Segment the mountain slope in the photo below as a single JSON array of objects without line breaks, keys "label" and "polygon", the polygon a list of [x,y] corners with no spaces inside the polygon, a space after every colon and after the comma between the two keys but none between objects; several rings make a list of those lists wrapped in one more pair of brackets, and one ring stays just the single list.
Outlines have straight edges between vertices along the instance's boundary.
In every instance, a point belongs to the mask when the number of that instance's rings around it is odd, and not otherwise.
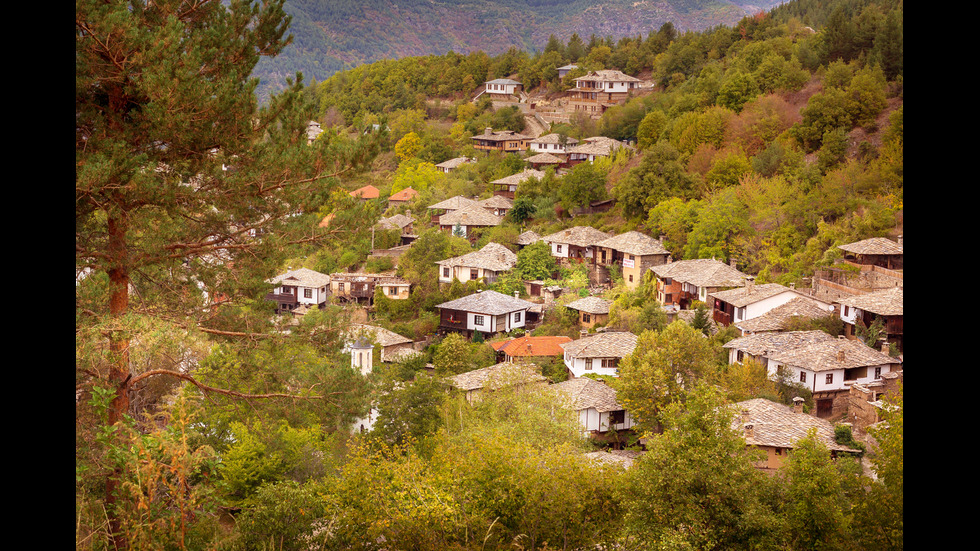
[{"label": "mountain slope", "polygon": [[551,34],[565,43],[574,32],[587,42],[591,36],[616,40],[625,36],[645,36],[670,21],[678,31],[701,30],[722,24],[733,25],[744,16],[782,4],[781,0],[655,0],[403,0],[287,0],[285,10],[294,18],[290,29],[295,41],[276,59],[262,59],[254,74],[263,81],[263,93],[280,88],[284,79],[301,71],[307,79],[323,80],[340,70],[376,60],[428,55],[442,55],[449,51],[466,54],[475,50],[496,56],[512,47],[527,51],[541,51]]}]

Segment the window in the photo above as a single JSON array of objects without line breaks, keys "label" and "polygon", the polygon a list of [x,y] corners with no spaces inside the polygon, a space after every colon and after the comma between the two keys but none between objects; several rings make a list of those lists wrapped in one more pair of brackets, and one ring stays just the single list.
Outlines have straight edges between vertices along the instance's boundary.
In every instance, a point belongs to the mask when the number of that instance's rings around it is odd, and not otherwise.
[{"label": "window", "polygon": [[556,252],[558,253],[562,253],[562,246],[561,244],[557,244],[556,247]]},{"label": "window", "polygon": [[607,358],[601,360],[601,367],[606,368],[615,368],[618,366],[619,358]]},{"label": "window", "polygon": [[629,277],[629,282],[633,283],[633,275],[631,274],[627,277]]},{"label": "window", "polygon": [[801,371],[800,374],[800,382],[802,383],[806,383],[807,374],[806,373]]},{"label": "window", "polygon": [[443,277],[448,278],[450,277],[450,268],[448,267],[444,267],[443,270]]},{"label": "window", "polygon": [[590,316],[590,314],[586,313],[582,313],[582,322],[584,323],[588,323],[591,321]]},{"label": "window", "polygon": [[484,323],[484,316],[480,315],[475,315],[474,318],[474,324],[482,326]]},{"label": "window", "polygon": [[305,288],[307,289],[304,289],[304,298],[308,298],[309,299],[313,297],[313,290],[309,288]]},{"label": "window", "polygon": [[518,323],[521,322],[521,312],[515,312],[513,317],[513,321],[514,323]]},{"label": "window", "polygon": [[592,361],[594,361],[590,358],[586,358],[585,361],[585,370],[592,370]]},{"label": "window", "polygon": [[882,368],[880,367],[875,367],[874,372],[874,378],[876,379],[880,379],[881,377],[881,372]]},{"label": "window", "polygon": [[396,296],[398,293],[398,288],[394,286],[390,286],[388,289],[389,291],[389,295]]},{"label": "window", "polygon": [[338,283],[338,292],[343,293],[345,292],[345,284],[341,282],[342,283]]},{"label": "window", "polygon": [[478,279],[479,277],[478,273],[478,269],[475,269],[471,268],[470,271],[470,279],[473,280]]},{"label": "window", "polygon": [[833,384],[833,374],[827,374],[826,377],[826,384]]},{"label": "window", "polygon": [[625,410],[619,410],[617,411],[612,411],[609,415],[609,419],[610,425],[613,425],[625,423]]}]

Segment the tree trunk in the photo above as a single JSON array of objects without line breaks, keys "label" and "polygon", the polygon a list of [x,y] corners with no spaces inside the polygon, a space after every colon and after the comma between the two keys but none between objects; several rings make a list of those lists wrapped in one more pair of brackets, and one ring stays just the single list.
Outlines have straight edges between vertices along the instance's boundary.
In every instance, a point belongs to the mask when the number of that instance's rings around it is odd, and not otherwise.
[{"label": "tree trunk", "polygon": [[[118,319],[126,315],[128,308],[130,274],[127,255],[126,238],[127,225],[125,213],[117,215],[110,215],[108,223],[109,244],[108,248],[112,267],[109,271],[110,285],[110,314],[112,318]],[[129,360],[129,340],[125,331],[117,326],[110,335],[110,357],[111,363],[108,381],[115,389],[115,394],[109,406],[108,417],[108,426],[115,426],[129,410],[129,382],[131,378]],[[117,550],[127,549],[128,545],[121,533],[121,527],[117,511],[116,494],[120,486],[122,473],[121,466],[116,466],[106,479],[105,509],[108,517],[111,540]]]}]

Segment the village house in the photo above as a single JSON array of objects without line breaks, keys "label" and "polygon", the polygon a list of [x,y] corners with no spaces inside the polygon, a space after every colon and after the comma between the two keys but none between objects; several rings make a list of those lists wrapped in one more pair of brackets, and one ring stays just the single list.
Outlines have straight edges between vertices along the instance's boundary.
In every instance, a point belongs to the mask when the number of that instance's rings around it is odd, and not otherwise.
[{"label": "village house", "polygon": [[469,237],[472,241],[476,237],[471,235],[471,230],[477,228],[484,228],[498,226],[503,222],[503,217],[495,215],[477,202],[477,206],[464,206],[458,209],[447,212],[439,217],[438,223],[441,230],[463,237]]},{"label": "village house", "polygon": [[550,153],[540,153],[525,159],[525,162],[529,164],[532,169],[542,171],[550,167],[556,171],[566,166],[566,160],[563,158]]},{"label": "village house", "polygon": [[[355,350],[363,354],[365,349],[364,342],[371,344],[372,354],[375,343],[381,351],[379,357],[381,362],[390,363],[399,362],[410,356],[419,353],[415,349],[412,339],[405,337],[383,327],[366,324],[352,324],[349,329],[345,332],[346,348],[351,349],[353,354],[353,345],[358,341],[362,341],[360,347]],[[352,365],[358,367],[367,366],[370,373],[370,365],[364,357],[355,359],[352,356]]]},{"label": "village house", "polygon": [[351,302],[365,302],[369,305],[373,305],[375,288],[380,286],[385,297],[394,300],[404,300],[410,297],[410,282],[403,278],[398,277],[392,272],[374,274],[370,273],[356,273],[334,273],[330,275],[330,290],[335,297],[341,300]]},{"label": "village house", "polygon": [[495,132],[491,128],[487,127],[483,133],[470,137],[474,142],[474,147],[479,150],[487,151],[510,152],[519,152],[527,150],[531,137],[517,132],[507,130]]},{"label": "village house", "polygon": [[709,294],[711,301],[713,320],[723,326],[752,319],[761,315],[776,307],[803,296],[795,290],[777,283],[759,284],[754,284],[754,278],[745,278],[743,286],[721,291],[717,291]]},{"label": "village house", "polygon": [[397,230],[400,235],[400,241],[403,245],[411,243],[417,237],[415,233],[415,220],[411,216],[411,212],[409,211],[404,214],[398,214],[388,217],[382,217],[374,226],[374,230],[384,231]]},{"label": "village house", "polygon": [[567,304],[566,307],[579,312],[579,326],[585,329],[590,329],[598,325],[603,325],[608,324],[611,301],[594,296],[590,296],[573,301]]},{"label": "village house", "polygon": [[438,202],[427,207],[431,222],[438,225],[439,218],[443,215],[465,207],[472,207],[483,208],[481,201],[458,195],[448,199]]},{"label": "village house", "polygon": [[511,102],[519,100],[519,96],[523,90],[523,83],[510,79],[502,78],[486,81],[484,88],[474,99],[475,100],[485,94],[489,96],[492,101],[500,101]]},{"label": "village house", "polygon": [[517,262],[517,255],[506,247],[497,243],[490,242],[479,250],[456,257],[435,262],[439,267],[439,282],[448,284],[456,280],[463,282],[482,280],[487,284],[495,282],[499,275],[514,268]]},{"label": "village house", "polygon": [[516,244],[519,250],[523,248],[539,241],[542,239],[540,235],[533,231],[529,230],[519,234],[516,240]]},{"label": "village house", "polygon": [[513,201],[505,196],[498,195],[494,195],[479,202],[489,212],[497,216],[502,217],[506,216],[507,212],[513,208]]},{"label": "village house", "polygon": [[785,377],[810,389],[813,394],[818,417],[831,417],[846,409],[846,396],[849,388],[853,383],[868,384],[880,379],[882,375],[901,369],[901,363],[896,359],[859,341],[833,336],[821,331],[791,331],[775,333],[760,333],[734,339],[723,345],[729,352],[729,362],[742,361],[747,356],[753,357],[765,365],[770,377]]},{"label": "village house", "polygon": [[539,365],[548,360],[562,357],[564,352],[560,345],[573,340],[569,337],[563,335],[555,336],[532,336],[526,335],[517,338],[489,343],[496,352],[503,362],[531,362]]},{"label": "village house", "polygon": [[876,237],[838,246],[845,253],[844,260],[852,264],[877,266],[892,270],[903,270],[903,242],[901,238],[896,242],[889,239]]},{"label": "village house", "polygon": [[542,375],[534,364],[528,363],[510,363],[505,362],[448,377],[448,381],[452,387],[464,393],[465,398],[469,404],[473,404],[481,400],[485,394],[498,390],[506,386],[515,385],[532,388],[536,387],[541,388],[547,386],[547,378]]},{"label": "village house", "polygon": [[564,351],[563,360],[571,377],[580,377],[588,373],[618,377],[618,367],[620,360],[633,352],[637,343],[637,336],[629,332],[601,332],[561,345]]},{"label": "village house", "polygon": [[625,102],[631,95],[633,91],[640,87],[642,81],[617,70],[592,71],[581,77],[575,78],[575,88],[570,91],[568,105],[571,111],[585,113],[597,119],[609,107]]},{"label": "village house", "polygon": [[451,159],[435,165],[436,168],[441,172],[447,174],[464,164],[476,162],[475,160],[464,156]]},{"label": "village house", "polygon": [[544,172],[532,169],[526,169],[518,173],[495,180],[490,182],[495,196],[501,196],[512,200],[515,198],[516,192],[520,184],[531,178],[541,179],[545,174]]},{"label": "village house", "polygon": [[857,332],[859,327],[870,327],[879,317],[884,324],[882,337],[886,343],[894,343],[899,350],[903,350],[903,287],[893,287],[842,299],[838,301],[840,318],[844,323],[845,336],[849,339],[854,339],[858,338]]},{"label": "village house", "polygon": [[813,298],[801,296],[797,297],[758,316],[744,321],[734,322],[735,326],[741,331],[741,335],[749,335],[755,333],[788,331],[796,321],[813,320],[833,315],[835,306]]},{"label": "village house", "polygon": [[533,303],[491,290],[484,290],[461,298],[435,305],[440,315],[439,331],[444,332],[448,331],[459,332],[470,338],[476,331],[486,334],[503,333],[526,327],[528,311],[534,307]]},{"label": "village house", "polygon": [[372,199],[376,199],[380,197],[380,191],[375,187],[371,185],[367,185],[350,192],[349,195],[363,201]]},{"label": "village house", "polygon": [[563,160],[567,157],[567,148],[575,146],[579,143],[578,139],[556,133],[549,133],[530,140],[529,145],[530,153],[535,154],[548,154],[553,155]]},{"label": "village house", "polygon": [[305,268],[293,269],[267,281],[275,286],[272,292],[266,295],[266,299],[276,303],[276,313],[280,314],[293,311],[301,307],[311,307],[322,308],[326,305],[329,295],[330,276]]},{"label": "village house", "polygon": [[760,398],[735,403],[730,407],[736,411],[731,427],[743,435],[747,446],[765,451],[765,457],[756,464],[758,468],[769,471],[777,470],[785,464],[791,451],[796,448],[797,442],[807,437],[811,430],[815,431],[816,439],[830,451],[832,458],[842,454],[860,454],[861,450],[838,444],[835,439],[835,428],[830,422],[803,412],[803,398],[797,399],[794,407],[788,406]]},{"label": "village house", "polygon": [[625,442],[625,438],[608,435],[609,431],[627,431],[632,429],[635,423],[628,411],[618,402],[615,389],[604,383],[590,378],[575,378],[551,385],[550,389],[556,393],[564,400],[568,407],[577,413],[579,421],[583,429],[583,436],[599,442],[612,444],[618,448]]},{"label": "village house", "polygon": [[307,135],[308,145],[312,144],[322,132],[321,126],[319,122],[311,120],[308,124],[307,129]]},{"label": "village house", "polygon": [[612,236],[589,226],[576,226],[548,235],[541,239],[551,246],[551,254],[563,263],[568,264],[570,259],[580,259],[587,260],[592,264],[596,264],[598,243]]},{"label": "village house", "polygon": [[670,262],[650,268],[657,280],[657,300],[667,309],[688,309],[694,300],[708,304],[708,295],[727,289],[743,286],[746,278],[750,277],[728,264],[712,259],[694,259]]},{"label": "village house", "polygon": [[617,265],[621,267],[623,279],[627,287],[633,289],[639,287],[644,274],[654,266],[666,264],[670,258],[670,252],[666,250],[661,241],[635,231],[631,231],[605,239],[596,243],[598,254],[598,263],[605,266]]},{"label": "village house", "polygon": [[415,199],[420,194],[410,186],[397,192],[391,195],[388,200],[388,208],[396,208],[402,205],[404,205]]},{"label": "village house", "polygon": [[570,166],[583,162],[587,162],[591,163],[600,158],[612,156],[614,152],[623,147],[633,150],[630,146],[614,139],[601,136],[595,137],[585,138],[581,143],[573,147],[568,148],[567,164]]},{"label": "village house", "polygon": [[571,71],[578,68],[578,65],[574,64],[568,64],[557,68],[558,74],[558,79],[562,79]]}]

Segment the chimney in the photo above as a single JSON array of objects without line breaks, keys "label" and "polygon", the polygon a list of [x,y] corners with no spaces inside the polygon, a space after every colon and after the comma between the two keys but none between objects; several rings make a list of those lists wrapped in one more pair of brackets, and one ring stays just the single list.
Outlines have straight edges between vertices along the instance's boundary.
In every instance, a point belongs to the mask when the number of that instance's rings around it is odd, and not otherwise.
[{"label": "chimney", "polygon": [[517,290],[515,290],[514,293],[513,292],[515,298],[519,298],[519,291]]},{"label": "chimney", "polygon": [[839,350],[837,354],[837,361],[842,363],[845,359],[845,351],[843,350]]},{"label": "chimney", "polygon": [[805,401],[802,397],[797,396],[793,398],[794,405],[792,410],[796,413],[803,413],[803,405]]},{"label": "chimney", "polygon": [[488,136],[492,135],[492,128],[490,127],[486,127],[485,130],[485,135]]},{"label": "chimney", "polygon": [[755,437],[754,436],[754,425],[750,423],[744,425],[745,435],[746,439]]},{"label": "chimney", "polygon": [[730,267],[735,268],[737,268],[736,263],[736,259],[734,258],[730,258],[729,263]]},{"label": "chimney", "polygon": [[881,346],[881,352],[886,355],[888,355],[890,351],[889,348],[889,344],[887,340],[883,340]]},{"label": "chimney", "polygon": [[903,235],[898,235],[897,237],[897,241],[898,245],[903,246]]}]

